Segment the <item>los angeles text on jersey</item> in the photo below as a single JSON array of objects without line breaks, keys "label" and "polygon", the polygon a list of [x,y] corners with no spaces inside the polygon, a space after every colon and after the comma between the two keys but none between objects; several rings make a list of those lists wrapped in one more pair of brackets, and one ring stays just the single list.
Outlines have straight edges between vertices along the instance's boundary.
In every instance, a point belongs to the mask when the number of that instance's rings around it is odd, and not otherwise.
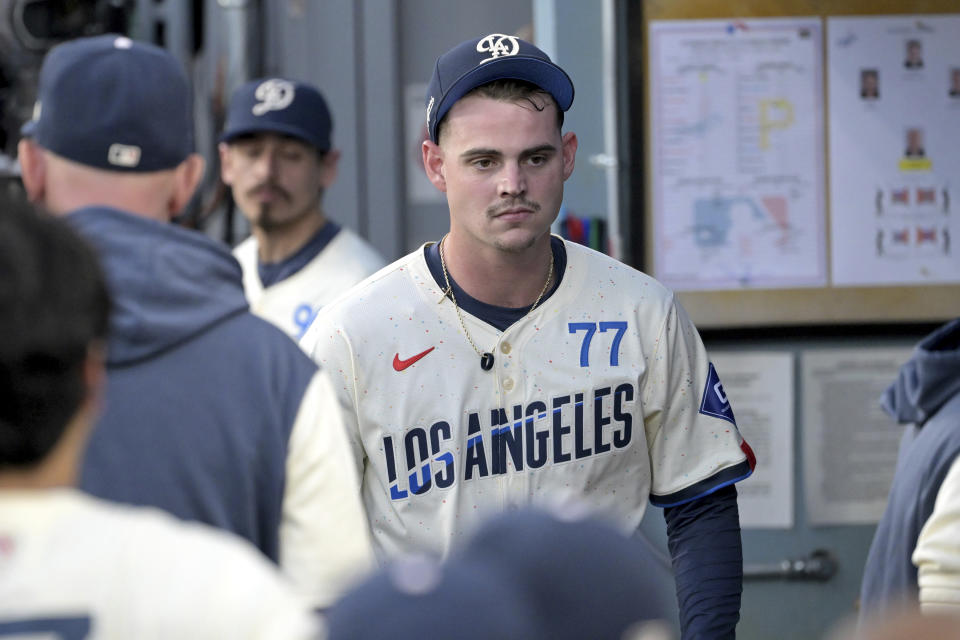
[{"label": "los angeles text on jersey", "polygon": [[459,425],[440,419],[429,425],[410,428],[401,436],[383,436],[383,449],[392,500],[401,500],[423,494],[433,488],[446,489],[458,482],[468,482],[485,477],[537,469],[544,466],[603,455],[628,447],[635,436],[632,411],[636,393],[634,384],[624,382],[615,388],[609,386],[586,392],[573,392],[551,398],[483,411],[466,413]]}]

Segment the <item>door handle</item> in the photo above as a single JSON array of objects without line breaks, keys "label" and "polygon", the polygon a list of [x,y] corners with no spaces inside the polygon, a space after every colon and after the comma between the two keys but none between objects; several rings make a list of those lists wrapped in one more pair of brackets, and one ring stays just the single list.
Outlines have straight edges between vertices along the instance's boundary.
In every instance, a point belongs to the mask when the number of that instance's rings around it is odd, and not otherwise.
[{"label": "door handle", "polygon": [[838,569],[838,562],[830,551],[818,548],[805,557],[784,559],[778,563],[745,564],[743,570],[744,579],[756,580],[771,579],[818,581],[824,582],[831,579]]}]

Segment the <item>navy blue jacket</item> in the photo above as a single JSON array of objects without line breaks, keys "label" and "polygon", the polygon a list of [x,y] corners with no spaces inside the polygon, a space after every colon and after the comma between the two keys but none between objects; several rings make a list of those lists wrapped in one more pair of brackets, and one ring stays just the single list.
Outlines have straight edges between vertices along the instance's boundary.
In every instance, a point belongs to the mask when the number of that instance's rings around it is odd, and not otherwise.
[{"label": "navy blue jacket", "polygon": [[68,214],[67,219],[99,252],[114,301],[108,356],[108,377],[104,413],[92,436],[82,467],[81,488],[97,496],[124,503],[156,506],[185,519],[199,521],[233,532],[251,541],[272,560],[278,560],[278,534],[283,502],[288,439],[307,386],[318,368],[282,331],[249,313],[242,287],[240,267],[226,248],[199,233],[106,208],[84,208]]},{"label": "navy blue jacket", "polygon": [[891,606],[919,607],[919,592],[916,567],[911,560],[920,532],[933,510],[937,495],[944,478],[960,452],[960,318],[943,326],[920,342],[910,360],[901,367],[898,378],[882,397],[882,407],[898,422],[906,425],[887,507],[876,531],[864,571],[861,592],[861,621]]}]

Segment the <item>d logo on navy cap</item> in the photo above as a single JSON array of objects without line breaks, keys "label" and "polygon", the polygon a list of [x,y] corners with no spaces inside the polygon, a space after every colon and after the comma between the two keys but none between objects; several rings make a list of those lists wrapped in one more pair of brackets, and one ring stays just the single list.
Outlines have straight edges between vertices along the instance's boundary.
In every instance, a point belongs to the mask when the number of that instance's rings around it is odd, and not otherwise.
[{"label": "d logo on navy cap", "polygon": [[62,157],[87,166],[115,171],[148,172],[169,169],[179,165],[193,150],[193,120],[188,79],[179,62],[167,51],[159,47],[114,34],[72,40],[56,46],[47,54],[40,72],[37,98],[32,119],[23,126],[21,134],[31,137],[42,147]]},{"label": "d logo on navy cap", "polygon": [[292,104],[296,91],[292,82],[279,79],[270,79],[258,85],[254,92],[254,97],[259,101],[253,105],[251,112],[257,116],[261,116],[269,111],[286,109]]},{"label": "d logo on navy cap", "polygon": [[224,130],[220,137],[221,142],[229,142],[240,136],[269,132],[298,138],[317,148],[323,154],[331,148],[332,119],[326,103],[319,91],[310,85],[281,78],[252,80],[236,89],[231,98]]},{"label": "d logo on navy cap", "polygon": [[476,87],[496,80],[507,79],[526,81],[539,87],[551,95],[561,111],[567,111],[571,105],[574,97],[574,87],[567,73],[552,62],[547,54],[533,45],[515,36],[495,33],[461,43],[438,58],[427,92],[427,126],[431,141],[437,143],[437,125],[456,102]]}]

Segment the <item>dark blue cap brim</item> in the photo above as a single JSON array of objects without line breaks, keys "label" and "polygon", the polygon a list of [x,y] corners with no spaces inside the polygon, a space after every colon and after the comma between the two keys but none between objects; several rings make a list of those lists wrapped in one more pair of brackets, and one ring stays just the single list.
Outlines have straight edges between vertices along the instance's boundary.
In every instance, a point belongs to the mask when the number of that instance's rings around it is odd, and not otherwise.
[{"label": "dark blue cap brim", "polygon": [[253,135],[260,133],[276,133],[294,137],[313,146],[321,153],[329,151],[332,145],[327,141],[318,140],[303,129],[286,123],[271,122],[266,120],[256,126],[241,127],[225,130],[219,137],[220,142],[228,143],[240,136]]},{"label": "dark blue cap brim", "polygon": [[472,90],[480,86],[496,80],[507,79],[526,81],[538,86],[552,96],[560,110],[564,112],[569,109],[574,98],[574,88],[570,77],[559,67],[551,62],[536,57],[512,56],[495,60],[479,65],[456,80],[445,93],[438,107],[429,131],[432,142],[437,143],[437,128],[439,123],[454,104]]}]

